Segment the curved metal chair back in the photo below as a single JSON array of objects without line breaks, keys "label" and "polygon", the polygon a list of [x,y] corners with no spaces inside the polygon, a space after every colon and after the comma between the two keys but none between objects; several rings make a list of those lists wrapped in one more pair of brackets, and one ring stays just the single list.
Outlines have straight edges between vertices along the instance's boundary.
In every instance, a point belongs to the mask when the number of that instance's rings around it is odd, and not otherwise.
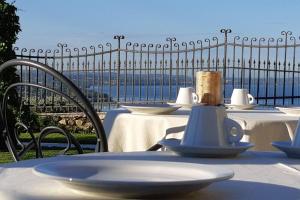
[{"label": "curved metal chair back", "polygon": [[[70,147],[72,142],[77,148],[79,153],[82,153],[82,150],[79,144],[72,135],[68,134],[63,130],[57,127],[50,127],[44,128],[41,132],[42,134],[37,142],[31,132],[32,142],[25,147],[19,142],[18,138],[12,138],[16,137],[16,133],[11,133],[8,127],[7,112],[8,95],[11,89],[21,86],[31,87],[43,89],[54,93],[60,95],[80,108],[93,125],[97,138],[96,147],[95,152],[108,151],[107,141],[104,129],[100,119],[97,113],[92,106],[89,101],[84,95],[76,86],[76,85],[67,78],[61,73],[50,67],[44,64],[34,61],[22,59],[15,59],[6,62],[0,66],[0,74],[4,70],[11,67],[22,66],[26,66],[38,70],[42,71],[51,76],[65,86],[68,90],[67,94],[60,90],[53,88],[49,88],[49,87],[31,83],[26,83],[21,81],[17,83],[12,84],[7,87],[0,104],[0,130],[5,141],[6,145],[11,153],[15,161],[18,161],[23,154],[34,146],[36,146],[36,157],[43,157],[41,150],[41,139],[46,135],[54,132],[58,132],[66,137],[68,142],[68,147]],[[15,144],[14,139],[18,142],[22,149],[21,153],[18,153]],[[28,127],[20,122],[18,122],[15,126],[23,127],[24,129],[28,131]]]}]

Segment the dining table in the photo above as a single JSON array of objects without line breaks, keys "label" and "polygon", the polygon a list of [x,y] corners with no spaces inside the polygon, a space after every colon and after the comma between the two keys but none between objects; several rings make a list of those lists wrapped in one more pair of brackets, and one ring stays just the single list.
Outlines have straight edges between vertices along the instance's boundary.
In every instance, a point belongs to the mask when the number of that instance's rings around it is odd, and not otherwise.
[{"label": "dining table", "polygon": [[0,165],[0,199],[7,200],[75,200],[110,199],[108,196],[94,195],[87,193],[81,193],[79,188],[75,190],[57,180],[47,177],[40,176],[34,173],[34,168],[42,164],[56,162],[54,163],[69,161],[86,162],[89,160],[96,160],[100,163],[109,160],[121,160],[123,164],[131,160],[172,162],[197,163],[206,166],[211,166],[233,170],[234,174],[232,179],[212,183],[212,184],[195,192],[184,196],[172,197],[170,199],[205,199],[209,200],[236,199],[244,200],[269,199],[275,200],[290,199],[296,200],[300,198],[300,163],[299,159],[290,159],[280,152],[268,152],[248,151],[232,158],[206,158],[182,157],[169,151],[161,151],[151,152],[147,152],[125,152],[94,153],[72,156],[60,156],[48,158],[27,160],[18,162]]},{"label": "dining table", "polygon": [[[145,151],[160,141],[165,138],[171,138],[182,139],[189,117],[191,109],[181,108],[169,114],[144,114],[132,113],[126,109],[122,108],[107,111],[103,124],[108,140],[109,151],[116,152]],[[277,150],[270,144],[274,141],[288,141],[293,139],[295,130],[300,116],[286,114],[276,109],[270,108],[258,107],[251,110],[243,110],[227,109],[227,116],[240,124],[245,133],[242,139],[243,142],[249,142],[254,144],[252,150],[265,151],[273,151]],[[215,123],[210,121],[206,123]]]}]

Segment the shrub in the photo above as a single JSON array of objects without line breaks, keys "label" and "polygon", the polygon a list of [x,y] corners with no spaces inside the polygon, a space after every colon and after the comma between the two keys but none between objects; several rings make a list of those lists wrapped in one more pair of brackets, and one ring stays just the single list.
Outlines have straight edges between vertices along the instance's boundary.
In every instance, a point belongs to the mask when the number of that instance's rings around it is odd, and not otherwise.
[{"label": "shrub", "polygon": [[[19,22],[19,18],[16,13],[17,9],[12,3],[8,3],[4,0],[0,0],[0,65],[7,61],[15,58],[16,57],[15,53],[13,49],[13,45],[17,39],[17,34],[21,31]],[[18,83],[19,77],[16,73],[16,68],[10,68],[3,71],[0,75],[0,99],[2,99],[7,86],[17,81]],[[14,126],[15,122],[15,116],[19,102],[17,93],[16,89],[10,91],[10,98],[8,108],[9,109],[7,118],[10,123],[9,129],[12,130]],[[3,143],[0,143],[0,146],[3,147]]]}]

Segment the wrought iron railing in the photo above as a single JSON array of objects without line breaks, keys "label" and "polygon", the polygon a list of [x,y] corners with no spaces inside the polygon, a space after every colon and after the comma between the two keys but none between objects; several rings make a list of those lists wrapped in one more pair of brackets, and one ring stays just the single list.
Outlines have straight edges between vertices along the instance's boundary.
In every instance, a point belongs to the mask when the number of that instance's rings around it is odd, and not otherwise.
[{"label": "wrought iron railing", "polygon": [[[75,83],[91,101],[96,110],[105,110],[115,106],[119,103],[126,102],[166,102],[175,100],[179,87],[195,86],[195,72],[201,70],[215,70],[222,71],[224,82],[224,99],[230,97],[233,88],[246,88],[257,98],[257,103],[265,105],[277,105],[298,104],[300,97],[300,84],[299,69],[300,65],[298,51],[300,44],[295,36],[289,31],[282,31],[279,38],[254,38],[236,36],[232,34],[230,29],[223,29],[219,32],[222,36],[187,42],[178,42],[176,38],[172,37],[166,39],[166,43],[162,44],[123,42],[125,37],[121,35],[113,36],[117,43],[114,48],[111,42],[94,46],[70,49],[67,44],[60,43],[57,45],[58,49],[50,50],[37,49],[15,48],[18,58],[25,58],[38,61],[51,66],[61,72]],[[48,95],[41,93],[37,90],[29,91],[25,89],[22,93],[29,104],[42,105],[43,110],[48,108],[55,109],[57,101],[64,101],[56,98],[55,94]],[[38,71],[31,71],[25,67],[19,66],[20,77],[25,80],[52,86],[64,90],[63,86],[58,84]],[[64,102],[68,110],[68,102]]]}]

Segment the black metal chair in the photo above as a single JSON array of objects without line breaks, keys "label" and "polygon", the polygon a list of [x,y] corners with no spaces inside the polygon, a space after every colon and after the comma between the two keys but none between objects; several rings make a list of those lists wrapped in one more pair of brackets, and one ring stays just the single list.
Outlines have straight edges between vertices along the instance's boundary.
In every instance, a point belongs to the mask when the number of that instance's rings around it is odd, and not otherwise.
[{"label": "black metal chair", "polygon": [[[45,136],[54,133],[58,133],[64,136],[67,141],[67,147],[63,150],[63,154],[67,152],[71,147],[73,143],[78,153],[83,153],[81,146],[72,134],[65,130],[57,126],[49,126],[41,130],[39,135],[36,139],[29,126],[23,123],[21,118],[14,126],[14,130],[12,131],[9,125],[11,125],[8,119],[8,110],[9,94],[11,90],[22,87],[34,88],[38,90],[43,90],[59,95],[75,105],[80,111],[84,113],[93,126],[97,139],[95,152],[104,152],[108,150],[106,135],[100,119],[97,113],[94,109],[89,101],[80,90],[76,87],[74,83],[72,82],[61,73],[50,67],[44,64],[34,61],[22,59],[15,59],[6,62],[0,66],[0,75],[5,69],[19,66],[31,68],[40,72],[45,73],[45,77],[50,76],[64,86],[65,90],[62,90],[62,87],[58,89],[54,87],[45,86],[46,84],[42,85],[35,83],[25,82],[21,81],[8,86],[0,102],[0,130],[6,145],[14,160],[18,161],[31,149],[35,148],[37,158],[43,157],[41,142]],[[19,134],[20,129],[26,132],[30,135],[31,141],[26,144],[22,143],[19,138]]]}]

